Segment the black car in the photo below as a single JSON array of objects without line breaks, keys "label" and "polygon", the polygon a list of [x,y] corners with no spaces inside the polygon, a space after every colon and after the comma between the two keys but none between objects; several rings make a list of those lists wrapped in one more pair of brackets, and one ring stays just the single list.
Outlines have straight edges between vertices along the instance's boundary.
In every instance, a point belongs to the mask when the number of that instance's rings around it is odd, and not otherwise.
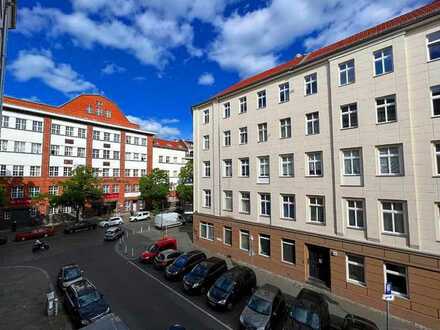
[{"label": "black car", "polygon": [[75,282],[66,289],[64,302],[67,313],[70,315],[75,325],[79,327],[88,325],[103,316],[110,313],[111,311],[109,306],[104,299],[102,294],[94,287],[92,283],[85,279]]},{"label": "black car", "polygon": [[192,269],[189,273],[184,276],[183,281],[183,287],[185,291],[192,293],[199,293],[204,294],[211,286],[216,280],[219,277],[225,272],[227,271],[227,266],[226,261],[220,258],[216,257],[210,257],[200,263]]},{"label": "black car", "polygon": [[236,266],[231,269],[219,277],[208,291],[207,296],[207,300],[210,306],[223,308],[225,307],[229,310],[231,310],[234,303],[242,297],[251,294],[256,286],[256,277],[254,271],[247,267],[241,266]]},{"label": "black car", "polygon": [[66,226],[64,230],[65,235],[66,234],[69,234],[80,231],[90,230],[95,229],[97,228],[97,224],[87,221],[81,221],[79,222],[73,223]]},{"label": "black car", "polygon": [[344,324],[343,322],[342,330],[379,330],[375,323],[371,321],[366,319],[352,314],[348,314],[344,319]]},{"label": "black car", "polygon": [[167,267],[164,273],[166,279],[171,280],[179,280],[186,274],[192,270],[192,268],[202,261],[206,259],[206,255],[202,252],[198,250],[194,250],[184,254],[180,256],[171,264]]},{"label": "black car", "polygon": [[282,330],[309,330],[319,329],[321,330],[330,329],[330,317],[327,299],[324,295],[305,288],[299,293],[288,314],[287,319]]},{"label": "black car", "polygon": [[63,266],[60,270],[57,279],[57,284],[60,289],[63,290],[70,286],[72,284],[77,281],[82,280],[83,271],[82,271],[78,265],[74,264],[70,264]]}]

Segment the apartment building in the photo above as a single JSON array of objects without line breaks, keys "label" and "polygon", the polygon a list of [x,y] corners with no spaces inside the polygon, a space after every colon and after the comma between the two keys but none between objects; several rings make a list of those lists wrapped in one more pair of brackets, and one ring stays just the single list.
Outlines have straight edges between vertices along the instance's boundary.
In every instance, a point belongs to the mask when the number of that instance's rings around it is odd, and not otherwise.
[{"label": "apartment building", "polygon": [[440,2],[436,1],[412,12],[389,21],[239,82],[193,108],[194,152],[194,242],[201,247],[295,280],[312,283],[356,302],[384,310],[385,303],[382,299],[385,283],[391,283],[396,298],[391,304],[391,314],[434,328],[440,328],[440,40]]},{"label": "apartment building", "polygon": [[100,178],[103,192],[103,201],[93,205],[94,210],[109,211],[135,211],[142,208],[143,202],[140,198],[139,179],[152,169],[152,159],[153,133],[141,130],[137,124],[129,122],[117,105],[110,100],[100,95],[81,95],[60,106],[53,106],[5,96],[1,120],[0,143],[0,184],[6,186],[9,199],[7,208],[1,213],[2,227],[8,227],[14,220],[18,225],[27,225],[29,221],[60,212],[70,212],[68,208],[51,208],[45,203],[37,205],[30,200],[39,193],[57,194],[61,193],[61,182],[71,176],[74,168],[80,165],[90,167],[95,175]]}]

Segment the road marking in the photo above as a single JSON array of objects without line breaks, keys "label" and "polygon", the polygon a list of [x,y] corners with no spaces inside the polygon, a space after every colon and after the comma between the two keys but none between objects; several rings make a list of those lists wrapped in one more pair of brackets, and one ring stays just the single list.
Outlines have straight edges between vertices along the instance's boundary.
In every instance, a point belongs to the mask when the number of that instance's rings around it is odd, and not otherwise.
[{"label": "road marking", "polygon": [[166,284],[160,280],[155,276],[149,273],[145,270],[135,263],[129,260],[126,261],[148,276],[181,298],[206,315],[214,320],[221,325],[226,329],[230,330],[234,330],[232,328],[211,314],[186,297]]}]

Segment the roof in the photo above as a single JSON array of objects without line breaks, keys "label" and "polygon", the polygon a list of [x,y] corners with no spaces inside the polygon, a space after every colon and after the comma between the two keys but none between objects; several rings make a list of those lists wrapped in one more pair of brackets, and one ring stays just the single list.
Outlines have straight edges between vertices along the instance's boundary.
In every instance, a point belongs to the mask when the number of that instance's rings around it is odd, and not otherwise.
[{"label": "roof", "polygon": [[304,56],[298,56],[288,62],[284,63],[248,78],[244,79],[220,92],[208,100],[199,104],[200,105],[227,95],[286,72],[317,61],[330,55],[344,50],[350,47],[375,38],[385,34],[410,25],[438,14],[440,13],[440,0],[434,0],[433,2],[424,6],[363,31],[312,52]]},{"label": "roof", "polygon": [[153,147],[177,150],[186,151],[188,150],[186,143],[182,140],[166,140],[158,138],[154,138],[153,143]]},{"label": "roof", "polygon": [[279,288],[273,285],[269,284],[266,283],[258,289],[258,290],[254,293],[260,297],[266,298],[272,300],[273,300],[280,290]]}]

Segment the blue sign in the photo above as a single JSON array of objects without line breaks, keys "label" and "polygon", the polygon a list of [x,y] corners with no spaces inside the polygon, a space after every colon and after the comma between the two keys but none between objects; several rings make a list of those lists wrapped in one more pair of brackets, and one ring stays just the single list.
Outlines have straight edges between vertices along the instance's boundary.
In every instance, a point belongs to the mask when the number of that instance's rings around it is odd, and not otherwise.
[{"label": "blue sign", "polygon": [[385,295],[389,295],[392,294],[392,287],[391,283],[386,283],[385,290]]}]

